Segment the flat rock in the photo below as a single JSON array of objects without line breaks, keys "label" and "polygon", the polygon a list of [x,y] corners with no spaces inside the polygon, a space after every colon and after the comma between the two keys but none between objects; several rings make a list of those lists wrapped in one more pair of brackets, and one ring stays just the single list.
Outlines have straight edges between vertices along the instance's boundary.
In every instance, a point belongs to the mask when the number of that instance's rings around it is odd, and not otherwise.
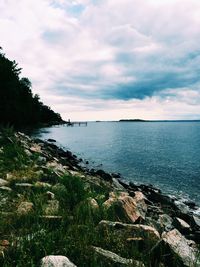
[{"label": "flat rock", "polygon": [[51,255],[47,256],[43,258],[42,257],[41,263],[41,267],[75,267],[77,266],[73,264],[67,257],[63,256],[60,256]]},{"label": "flat rock", "polygon": [[140,267],[144,267],[144,264],[138,261],[131,259],[129,259],[123,258],[116,254],[110,251],[102,249],[103,248],[97,247],[92,247],[94,251],[98,265],[100,263],[102,267],[102,263],[103,265],[109,267],[109,266],[116,267],[131,266]]},{"label": "flat rock", "polygon": [[160,235],[156,229],[152,227],[147,225],[137,224],[128,224],[119,222],[115,222],[103,220],[101,222],[100,220],[99,227],[101,228],[112,231],[120,231],[125,233],[126,231],[129,235],[130,238],[130,232],[134,238],[136,235],[137,237],[141,237],[147,239],[149,239],[156,242],[160,240]]},{"label": "flat rock", "polygon": [[200,264],[199,259],[198,260],[196,256],[197,251],[189,245],[189,240],[188,240],[176,229],[166,233],[163,233],[162,238],[166,245],[167,244],[170,248],[171,252],[180,260],[183,266],[193,267],[198,266],[200,266],[200,265],[197,264]]}]

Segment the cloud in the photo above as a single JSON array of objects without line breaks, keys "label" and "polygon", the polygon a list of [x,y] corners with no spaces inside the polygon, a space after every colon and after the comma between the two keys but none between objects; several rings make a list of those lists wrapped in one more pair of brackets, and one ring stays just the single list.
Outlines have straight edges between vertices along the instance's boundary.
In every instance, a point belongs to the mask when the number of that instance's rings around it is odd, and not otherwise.
[{"label": "cloud", "polygon": [[[160,105],[166,106],[177,105],[177,110],[170,109],[181,117],[189,115],[191,117],[198,116],[200,103],[199,94],[200,51],[199,47],[200,39],[200,4],[198,0],[109,0],[28,0],[13,1],[9,0],[1,0],[0,5],[1,14],[0,23],[1,45],[8,57],[15,59],[23,69],[23,75],[29,77],[33,84],[34,93],[39,93],[44,101],[65,116],[83,116],[94,117],[91,113],[106,114],[109,110],[111,119],[115,117],[114,113],[123,116],[123,110],[128,117],[127,110],[131,113],[130,102],[134,110],[140,111],[142,116],[149,117],[148,106],[153,103],[156,112],[150,114],[155,118],[170,116],[170,112],[163,112]],[[179,109],[180,105],[184,106],[185,112],[180,114]],[[68,103],[73,100],[77,111]],[[58,98],[64,101],[58,102]]]}]

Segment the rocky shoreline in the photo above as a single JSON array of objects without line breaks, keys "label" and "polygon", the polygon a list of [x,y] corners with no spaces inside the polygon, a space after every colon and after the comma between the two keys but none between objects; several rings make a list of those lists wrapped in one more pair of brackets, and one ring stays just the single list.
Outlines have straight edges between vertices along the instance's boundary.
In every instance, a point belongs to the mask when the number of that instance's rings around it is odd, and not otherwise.
[{"label": "rocky shoreline", "polygon": [[[58,197],[70,186],[70,179],[79,179],[84,186],[84,190],[90,191],[90,197],[80,199],[76,204],[72,203],[69,209],[70,214],[67,218],[69,224],[77,223],[77,227],[83,227],[84,223],[78,217],[78,223],[75,218],[78,214],[77,210],[87,207],[89,211],[88,216],[95,216],[93,229],[101,241],[94,241],[89,244],[92,259],[88,258],[88,263],[79,263],[79,255],[75,255],[71,252],[72,258],[68,255],[59,256],[62,250],[58,251],[59,254],[49,255],[47,254],[36,263],[23,265],[16,264],[12,265],[7,264],[6,260],[11,251],[16,248],[16,240],[12,240],[12,236],[0,229],[0,262],[2,266],[89,266],[94,267],[99,266],[157,266],[161,267],[186,266],[200,266],[200,255],[199,251],[200,237],[200,218],[194,214],[198,207],[192,202],[182,204],[176,199],[163,194],[160,190],[150,185],[128,183],[118,174],[108,173],[103,170],[89,169],[85,163],[70,151],[66,151],[56,145],[56,141],[52,139],[45,141],[38,139],[33,139],[22,133],[18,132],[12,137],[6,136],[7,143],[14,146],[16,142],[22,149],[32,169],[28,176],[19,175],[14,171],[1,173],[0,180],[0,209],[1,217],[9,222],[14,215],[20,220],[31,214],[36,218],[36,209],[38,202],[30,201],[33,192],[45,200],[41,205],[43,210],[37,214],[40,223],[57,225],[64,220],[63,212],[64,208],[60,209],[61,201],[68,201]],[[69,180],[68,184],[63,183],[63,177],[67,176]],[[2,145],[0,153],[5,153]],[[71,190],[76,186],[76,181]],[[67,187],[62,189],[63,184]],[[23,166],[23,171],[27,168]],[[81,196],[76,196],[75,200]],[[85,227],[90,224],[85,223]],[[15,239],[20,239],[19,235]]]}]

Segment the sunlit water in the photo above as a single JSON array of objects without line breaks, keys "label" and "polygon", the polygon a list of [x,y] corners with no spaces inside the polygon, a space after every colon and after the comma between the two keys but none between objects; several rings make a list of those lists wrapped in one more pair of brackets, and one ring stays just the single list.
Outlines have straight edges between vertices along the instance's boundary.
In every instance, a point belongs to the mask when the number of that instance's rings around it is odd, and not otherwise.
[{"label": "sunlit water", "polygon": [[101,168],[110,172],[120,172],[127,180],[142,183],[151,184],[163,190],[163,192],[172,194],[193,200],[200,205],[200,122],[122,122],[120,123],[114,122],[89,123],[87,127],[65,127],[61,126],[41,129],[35,136],[44,139],[52,138],[57,140],[59,144],[73,152],[91,163],[90,166],[98,167],[102,164]]}]

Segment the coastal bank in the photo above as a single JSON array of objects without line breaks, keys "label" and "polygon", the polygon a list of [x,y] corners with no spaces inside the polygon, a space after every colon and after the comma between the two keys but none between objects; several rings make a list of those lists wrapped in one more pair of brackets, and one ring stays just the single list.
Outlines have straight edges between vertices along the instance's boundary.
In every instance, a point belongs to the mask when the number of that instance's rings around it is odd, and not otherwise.
[{"label": "coastal bank", "polygon": [[69,151],[64,150],[57,145],[54,139],[43,141],[39,139],[33,139],[23,133],[7,130],[1,132],[0,139],[0,266],[76,266],[80,267],[139,266],[153,267],[200,266],[200,254],[199,250],[200,238],[200,218],[195,214],[196,206],[194,202],[180,203],[175,198],[165,195],[158,189],[148,185],[138,185],[124,181],[120,175],[115,173],[110,174],[103,170],[87,169],[85,162]]}]

